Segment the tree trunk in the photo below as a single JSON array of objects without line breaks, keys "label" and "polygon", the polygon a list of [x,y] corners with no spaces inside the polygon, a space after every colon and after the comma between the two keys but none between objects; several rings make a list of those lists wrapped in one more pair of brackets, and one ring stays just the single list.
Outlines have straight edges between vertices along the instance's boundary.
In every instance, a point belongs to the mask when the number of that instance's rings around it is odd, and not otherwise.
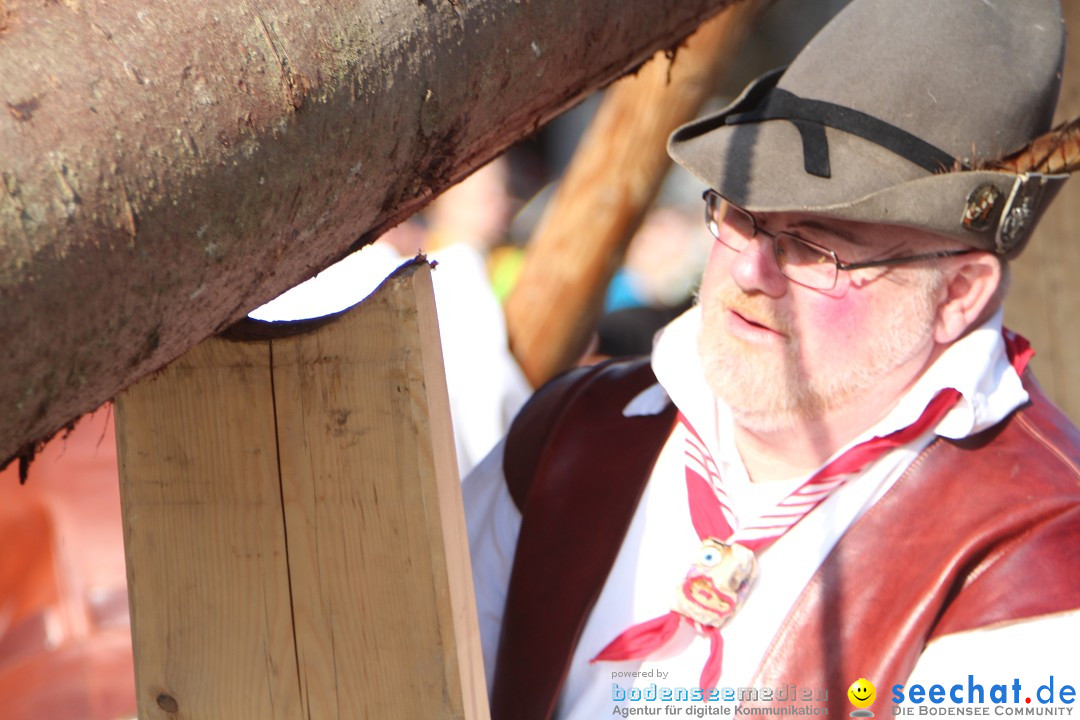
[{"label": "tree trunk", "polygon": [[364,0],[250,0],[193,0],[189,3],[0,0],[0,300],[0,330],[9,349],[0,356],[0,460],[30,453],[34,444],[206,337],[407,217],[439,192],[574,102],[663,47],[672,46],[731,0]]}]

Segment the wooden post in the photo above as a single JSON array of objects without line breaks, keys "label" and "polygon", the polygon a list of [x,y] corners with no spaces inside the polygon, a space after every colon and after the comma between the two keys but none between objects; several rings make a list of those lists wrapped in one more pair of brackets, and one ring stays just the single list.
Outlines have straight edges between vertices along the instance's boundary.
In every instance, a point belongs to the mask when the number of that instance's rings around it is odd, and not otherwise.
[{"label": "wooden post", "polygon": [[740,0],[701,25],[672,60],[659,53],[634,76],[619,80],[606,94],[538,228],[530,241],[523,272],[506,303],[506,315],[511,347],[528,380],[536,387],[571,365],[582,355],[594,330],[606,288],[671,165],[666,152],[667,137],[678,125],[691,119],[714,90],[766,0]]},{"label": "wooden post", "polygon": [[429,266],[415,261],[393,275],[372,297],[328,323],[302,334],[241,343],[212,337],[157,375],[141,382],[119,397],[116,410],[139,718],[344,718],[399,717],[486,718],[488,714],[463,517]]},{"label": "wooden post", "polygon": [[[1080,334],[1076,332],[1076,312],[1080,305],[1080,256],[1076,239],[1080,230],[1080,180],[1074,179],[1066,183],[1044,217],[1024,253],[1013,264],[1013,281],[1005,306],[1005,324],[1029,339],[1037,352],[1032,362],[1033,370],[1046,391],[1074,422],[1080,422]],[[1069,34],[1063,83],[1056,120],[1061,121],[1075,119],[1080,113],[1080,3],[1067,2],[1062,5]]]}]

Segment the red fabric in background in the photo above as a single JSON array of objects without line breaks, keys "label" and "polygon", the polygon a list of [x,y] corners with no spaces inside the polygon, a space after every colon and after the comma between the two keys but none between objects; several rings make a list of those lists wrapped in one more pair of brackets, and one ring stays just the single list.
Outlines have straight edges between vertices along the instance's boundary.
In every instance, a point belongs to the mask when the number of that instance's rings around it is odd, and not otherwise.
[{"label": "red fabric in background", "polygon": [[70,434],[60,433],[44,447],[31,464],[26,484],[20,487],[16,462],[0,474],[0,720],[116,720],[136,716],[135,688],[124,557],[116,446],[110,405],[82,418]]}]

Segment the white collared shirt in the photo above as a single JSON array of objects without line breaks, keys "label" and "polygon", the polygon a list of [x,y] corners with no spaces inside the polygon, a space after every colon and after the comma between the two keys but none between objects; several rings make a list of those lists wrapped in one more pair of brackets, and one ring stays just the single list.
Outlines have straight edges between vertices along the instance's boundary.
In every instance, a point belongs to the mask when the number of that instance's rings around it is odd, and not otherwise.
[{"label": "white collared shirt", "polygon": [[[883,435],[912,424],[938,390],[952,386],[964,396],[933,430],[882,457],[834,492],[785,535],[758,555],[759,576],[746,603],[724,628],[723,671],[717,687],[747,688],[771,640],[816,569],[845,530],[888,490],[935,434],[958,439],[995,425],[1029,398],[1005,354],[1000,313],[948,348],[881,421],[833,455],[876,435]],[[647,688],[652,682],[670,687],[697,687],[710,643],[685,625],[665,649],[646,661],[588,663],[591,659],[624,629],[667,613],[700,541],[690,520],[685,484],[684,437],[676,430],[662,449],[609,576],[581,636],[559,704],[557,717],[584,720],[612,715],[614,686]],[[659,336],[651,362],[659,383],[632,400],[624,415],[659,413],[669,397],[704,439],[719,468],[733,510],[744,523],[765,512],[807,478],[752,484],[735,446],[731,415],[708,388],[696,357],[700,311],[695,307],[673,322]],[[465,482],[464,491],[485,662],[490,684],[502,612],[521,518],[504,485],[501,443]],[[965,674],[983,668],[984,674],[1003,667],[1000,654],[973,653],[971,649],[1034,636],[999,629],[946,637],[931,644],[916,667],[912,679],[962,668]],[[1080,637],[1080,613],[1020,623]],[[1080,682],[1080,665],[1072,648],[1069,661],[1043,654],[1040,667],[1074,670],[1073,678]],[[638,678],[612,675],[627,671],[644,671]]]}]

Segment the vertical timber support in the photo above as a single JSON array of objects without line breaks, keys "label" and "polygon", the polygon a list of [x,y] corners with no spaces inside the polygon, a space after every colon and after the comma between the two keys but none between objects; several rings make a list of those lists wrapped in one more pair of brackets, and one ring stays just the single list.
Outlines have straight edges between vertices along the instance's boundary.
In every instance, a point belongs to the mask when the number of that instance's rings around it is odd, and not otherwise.
[{"label": "vertical timber support", "polygon": [[401,717],[488,718],[488,713],[464,523],[429,266],[418,260],[397,271],[371,297],[336,318],[299,334],[264,333],[261,340],[208,339],[158,374],[130,388],[116,402],[121,491],[140,719]]},{"label": "vertical timber support", "polygon": [[[1024,253],[1012,263],[1013,281],[1005,305],[1005,325],[1028,338],[1037,352],[1031,365],[1041,385],[1074,423],[1080,423],[1080,333],[1076,333],[1076,312],[1080,304],[1080,286],[1076,283],[1080,273],[1080,255],[1075,242],[1080,232],[1080,181],[1073,180],[1066,183],[1043,217]],[[1080,3],[1066,1],[1062,4],[1068,36],[1062,88],[1054,123],[1069,121],[1080,115]]]}]

